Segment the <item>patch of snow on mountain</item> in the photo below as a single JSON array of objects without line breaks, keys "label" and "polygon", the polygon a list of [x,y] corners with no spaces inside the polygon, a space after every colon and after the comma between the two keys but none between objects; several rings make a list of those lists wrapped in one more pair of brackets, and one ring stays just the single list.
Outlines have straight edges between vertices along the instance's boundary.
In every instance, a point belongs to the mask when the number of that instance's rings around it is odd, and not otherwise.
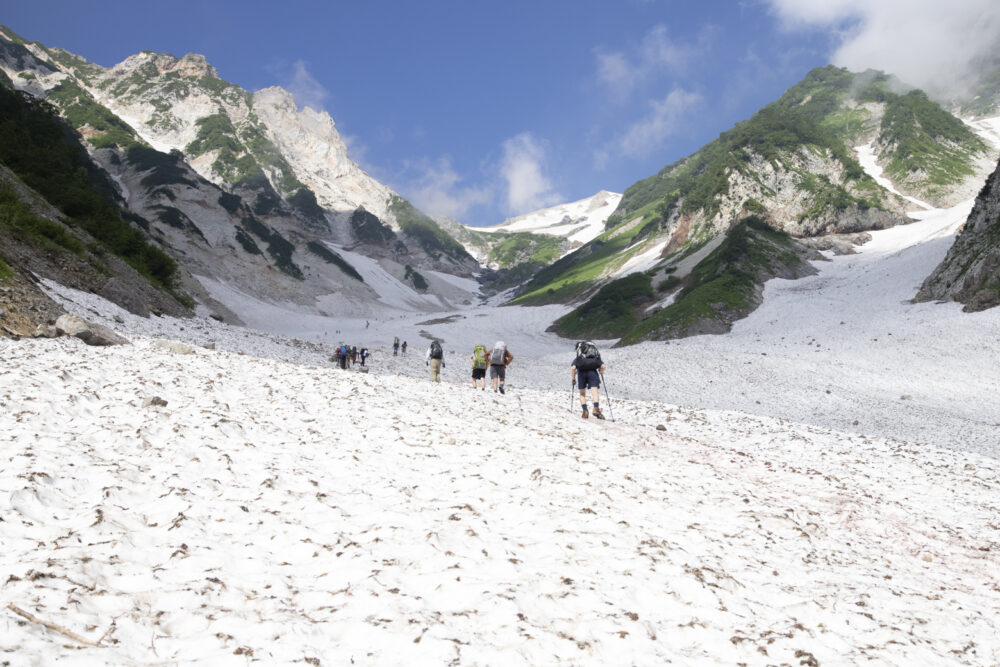
[{"label": "patch of snow on mountain", "polygon": [[343,257],[346,262],[353,266],[364,279],[365,283],[378,293],[378,301],[385,305],[405,311],[420,310],[418,311],[437,310],[447,307],[438,296],[430,294],[422,294],[395,277],[380,265],[378,260],[343,248],[326,241],[327,246]]},{"label": "patch of snow on mountain", "polygon": [[966,121],[979,136],[996,148],[1000,149],[1000,117],[995,117],[991,118],[986,118],[973,121]]},{"label": "patch of snow on mountain", "polygon": [[661,253],[669,241],[669,238],[659,243],[655,244],[650,248],[633,256],[620,267],[613,275],[616,278],[625,276],[633,273],[645,271],[654,267],[661,259]]},{"label": "patch of snow on mountain", "polygon": [[537,211],[513,218],[498,225],[487,227],[470,227],[470,229],[483,232],[526,232],[564,237],[575,243],[582,244],[591,240],[604,231],[604,223],[615,209],[622,198],[621,194],[602,191],[589,198]]},{"label": "patch of snow on mountain", "polygon": [[905,195],[896,190],[891,181],[883,176],[883,168],[877,164],[873,144],[870,142],[864,145],[855,147],[859,162],[865,171],[882,187],[896,195],[926,210],[932,210],[932,206],[915,198]]}]

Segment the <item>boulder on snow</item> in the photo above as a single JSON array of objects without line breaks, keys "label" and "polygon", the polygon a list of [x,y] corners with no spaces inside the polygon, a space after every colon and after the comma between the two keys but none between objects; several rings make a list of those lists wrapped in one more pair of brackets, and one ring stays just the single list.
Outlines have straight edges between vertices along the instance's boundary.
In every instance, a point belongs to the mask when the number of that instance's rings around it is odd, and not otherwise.
[{"label": "boulder on snow", "polygon": [[33,334],[33,338],[57,338],[60,334],[56,327],[50,324],[39,324],[36,328]]},{"label": "boulder on snow", "polygon": [[178,354],[194,354],[195,350],[193,346],[177,341],[163,340],[157,340],[152,344],[156,347]]},{"label": "boulder on snow", "polygon": [[59,334],[73,336],[83,340],[87,345],[102,346],[128,344],[129,341],[105,326],[89,322],[75,315],[63,314],[56,320],[55,328]]}]

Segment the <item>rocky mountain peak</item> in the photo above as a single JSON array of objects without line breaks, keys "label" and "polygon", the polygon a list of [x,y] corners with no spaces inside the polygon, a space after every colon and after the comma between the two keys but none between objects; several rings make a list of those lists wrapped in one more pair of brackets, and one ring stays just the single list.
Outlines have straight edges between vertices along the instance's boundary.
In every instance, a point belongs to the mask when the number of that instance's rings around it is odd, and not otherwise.
[{"label": "rocky mountain peak", "polygon": [[112,75],[128,74],[140,70],[148,74],[161,75],[172,72],[185,77],[200,78],[204,76],[219,78],[217,70],[207,62],[206,58],[200,54],[190,53],[178,58],[170,54],[150,51],[143,51],[138,54],[132,55],[110,69]]}]

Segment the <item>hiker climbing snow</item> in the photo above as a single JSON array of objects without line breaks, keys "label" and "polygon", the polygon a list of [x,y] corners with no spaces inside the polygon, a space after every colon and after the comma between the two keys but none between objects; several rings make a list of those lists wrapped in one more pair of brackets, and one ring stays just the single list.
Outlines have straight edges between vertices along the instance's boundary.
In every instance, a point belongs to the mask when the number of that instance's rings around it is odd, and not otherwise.
[{"label": "hiker climbing snow", "polygon": [[591,389],[594,418],[605,419],[599,405],[601,379],[605,367],[597,347],[591,341],[583,341],[576,344],[576,355],[571,366],[572,386],[579,386],[579,394],[582,411],[581,417],[585,419],[589,417],[587,405],[587,388]]},{"label": "hiker climbing snow", "polygon": [[482,379],[482,390],[486,389],[486,370],[489,365],[487,347],[483,344],[478,344],[474,346],[473,354],[469,358],[470,364],[472,368],[472,381],[474,389],[478,388],[478,381]]},{"label": "hiker climbing snow", "polygon": [[443,358],[443,350],[439,341],[433,340],[430,345],[426,354],[426,363],[430,369],[430,379],[434,382],[440,382],[440,376],[441,370],[445,365]]},{"label": "hiker climbing snow", "polygon": [[494,392],[499,391],[499,393],[504,394],[505,390],[506,369],[514,357],[507,349],[503,341],[497,341],[493,349],[490,353],[489,361],[490,365],[490,375]]}]

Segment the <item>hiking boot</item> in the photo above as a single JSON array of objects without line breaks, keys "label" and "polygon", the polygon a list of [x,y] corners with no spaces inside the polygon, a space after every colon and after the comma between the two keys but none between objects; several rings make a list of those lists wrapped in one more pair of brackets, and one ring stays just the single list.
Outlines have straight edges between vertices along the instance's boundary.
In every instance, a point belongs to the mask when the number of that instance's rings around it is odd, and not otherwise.
[{"label": "hiking boot", "polygon": [[594,417],[601,420],[605,419],[603,413],[599,407],[594,407],[593,412]]},{"label": "hiking boot", "polygon": [[505,394],[505,390],[503,385],[500,385],[499,387],[499,391],[501,394]]},{"label": "hiking boot", "polygon": [[587,419],[589,417],[589,413],[586,407],[583,407],[581,416],[583,419]]}]

